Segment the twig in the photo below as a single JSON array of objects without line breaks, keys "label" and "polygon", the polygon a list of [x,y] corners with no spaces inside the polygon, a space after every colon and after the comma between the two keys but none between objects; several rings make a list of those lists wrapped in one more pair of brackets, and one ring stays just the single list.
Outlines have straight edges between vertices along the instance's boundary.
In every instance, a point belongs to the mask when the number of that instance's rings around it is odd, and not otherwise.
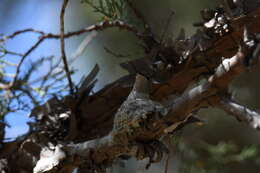
[{"label": "twig", "polygon": [[148,29],[149,31],[150,29],[150,28],[146,21],[144,17],[139,10],[135,7],[131,1],[132,0],[126,0],[126,1],[129,6],[133,11],[137,18],[141,20],[144,26],[144,28]]},{"label": "twig", "polygon": [[[138,29],[131,25],[119,20],[114,20],[116,21],[103,21],[97,24],[95,24],[77,31],[71,32],[66,33],[68,34],[64,34],[64,38],[66,38],[78,35],[89,32],[94,31],[101,31],[106,29],[109,28],[115,27],[129,31],[133,33],[137,36],[139,37],[141,35],[138,30]],[[45,35],[46,38],[52,38],[56,39],[60,38],[60,35],[56,34],[55,34],[50,33]]]},{"label": "twig", "polygon": [[[103,21],[97,24],[94,24],[90,26],[76,31],[65,33],[64,34],[64,38],[67,38],[80,35],[86,33],[94,31],[101,31],[106,29],[109,28],[115,27],[129,31],[133,33],[137,36],[139,37],[141,34],[138,30],[138,29],[131,25],[119,20],[116,20],[112,21]],[[61,35],[60,34],[46,33],[42,31],[35,32],[41,34],[41,38],[46,39],[60,39]],[[36,30],[30,29],[23,29],[25,30],[17,31],[10,35],[5,37],[5,39],[0,39],[0,42],[8,39],[13,38],[18,35],[22,33],[29,32],[33,32]]]},{"label": "twig", "polygon": [[3,55],[0,55],[0,57],[2,57],[7,54],[11,55],[20,56],[21,56],[22,58],[23,54],[11,51],[8,50],[3,48],[4,49],[0,50],[1,53],[2,51]]},{"label": "twig", "polygon": [[22,64],[26,58],[33,50],[37,48],[44,39],[45,38],[41,37],[40,38],[27,52],[22,56],[20,61],[19,62],[17,66],[16,72],[14,78],[14,79],[10,85],[10,88],[9,89],[14,87],[15,86],[18,79],[19,73],[20,73],[20,69]]},{"label": "twig", "polygon": [[18,35],[28,32],[38,33],[38,34],[42,35],[46,34],[42,31],[36,30],[31,28],[27,28],[29,29],[19,30],[15,32],[10,35],[6,36],[2,36],[4,37],[1,39],[0,38],[0,42],[3,42],[9,39],[11,39],[17,36]]},{"label": "twig", "polygon": [[64,67],[68,81],[70,89],[70,94],[72,95],[74,94],[73,83],[71,77],[71,76],[68,65],[65,51],[64,34],[64,20],[65,10],[69,0],[64,0],[61,11],[60,16],[60,34],[61,48],[61,52],[62,58],[64,65]]}]

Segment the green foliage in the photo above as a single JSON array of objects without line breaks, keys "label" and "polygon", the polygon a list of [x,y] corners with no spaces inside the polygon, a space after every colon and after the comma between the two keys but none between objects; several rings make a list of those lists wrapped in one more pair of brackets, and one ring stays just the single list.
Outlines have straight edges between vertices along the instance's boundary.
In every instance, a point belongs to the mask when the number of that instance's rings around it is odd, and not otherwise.
[{"label": "green foliage", "polygon": [[183,140],[179,143],[178,147],[181,154],[180,164],[179,171],[182,173],[220,173],[218,172],[224,173],[228,173],[232,172],[232,167],[236,164],[240,165],[243,164],[251,164],[255,166],[260,166],[259,163],[260,158],[259,155],[260,152],[257,145],[244,146],[242,147],[235,144],[231,142],[220,142],[215,145],[202,142],[198,143],[189,144]]},{"label": "green foliage", "polygon": [[125,5],[125,0],[83,0],[80,2],[85,3],[86,3],[89,5],[93,8],[94,8],[95,12],[101,13],[106,19],[110,20],[114,20],[119,19],[123,16]]},{"label": "green foliage", "polygon": [[141,13],[134,7],[129,4],[132,3],[131,0],[81,0],[82,3],[86,3],[87,4],[95,10],[93,11],[102,15],[101,21],[106,20],[112,21],[117,20],[119,20],[125,22],[125,23],[133,25],[137,27],[137,28],[144,29],[144,21],[140,20],[140,16],[137,16],[136,12]]}]

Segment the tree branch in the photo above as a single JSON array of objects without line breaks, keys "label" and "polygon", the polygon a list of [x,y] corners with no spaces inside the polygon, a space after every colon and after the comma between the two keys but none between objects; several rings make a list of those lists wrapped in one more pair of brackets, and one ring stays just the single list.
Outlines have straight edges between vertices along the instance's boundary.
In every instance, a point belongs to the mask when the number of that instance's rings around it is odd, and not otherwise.
[{"label": "tree branch", "polygon": [[18,35],[29,32],[37,33],[38,34],[42,35],[46,34],[42,31],[36,30],[32,28],[28,28],[28,29],[19,30],[15,32],[10,35],[6,36],[2,36],[4,37],[1,39],[0,38],[0,42],[3,42],[9,39],[12,39]]},{"label": "tree branch", "polygon": [[244,106],[239,104],[232,100],[228,98],[222,98],[217,106],[218,107],[221,109],[222,109],[228,113],[229,114],[235,117],[240,121],[244,122],[245,123],[251,127],[258,130],[260,129],[260,114]]},{"label": "tree branch", "polygon": [[[72,140],[70,144],[64,142],[62,136],[54,136],[61,133],[60,128],[55,129],[57,123],[62,128],[63,122],[64,114],[52,113],[49,105],[60,108],[65,112],[71,105],[66,105],[64,100],[56,100],[36,109],[37,124],[38,130],[25,137],[34,139],[26,146],[37,146],[37,151],[49,145],[50,141],[54,141],[60,145],[61,153],[65,150],[66,157],[55,159],[58,164],[52,165],[51,169],[55,172],[62,170],[67,167],[71,168],[83,164],[93,166],[92,170],[98,170],[100,166],[108,166],[116,158],[123,154],[137,157],[138,160],[148,156],[142,152],[146,145],[142,146],[138,145],[137,141],[150,141],[161,137],[182,127],[188,122],[193,113],[206,106],[215,106],[226,92],[228,85],[235,77],[244,72],[249,68],[245,63],[253,48],[241,49],[237,52],[237,48],[243,34],[243,25],[248,24],[252,31],[256,33],[259,29],[260,9],[248,15],[229,21],[232,27],[232,31],[214,37],[210,39],[202,37],[213,28],[202,28],[207,30],[196,34],[190,39],[182,40],[191,45],[183,51],[181,55],[187,55],[186,59],[175,64],[174,69],[165,83],[157,84],[153,84],[151,97],[155,100],[166,103],[168,110],[167,115],[156,115],[152,114],[148,119],[141,120],[141,124],[146,124],[143,126],[133,126],[134,122],[129,124],[133,131],[121,130],[108,134],[111,129],[111,120],[118,109],[129,93],[130,88],[123,85],[128,82],[131,77],[127,76],[107,86],[100,91],[88,97],[84,98],[78,108],[76,123],[79,129],[79,137]],[[85,30],[85,29],[73,34],[77,35],[86,31],[99,30],[109,27],[115,26],[126,27],[117,22],[113,22],[105,21],[99,25],[95,25]],[[160,54],[165,58],[169,57],[172,59],[182,59],[173,52],[168,53],[169,48],[163,47],[167,50],[160,50]],[[203,77],[207,79],[205,83],[199,85],[191,89],[186,89],[200,77]],[[53,35],[51,34],[40,37],[60,39],[60,35]],[[36,160],[40,158],[39,164],[44,163],[38,154],[33,154]],[[152,64],[145,61],[147,66],[151,66]],[[169,97],[173,94],[178,95],[177,97]],[[36,135],[41,140],[34,140]],[[230,58],[221,60],[222,56]],[[93,133],[97,128],[99,133]],[[65,132],[70,129],[64,128]],[[174,44],[171,49],[175,49]],[[139,60],[139,62],[144,62],[144,60]],[[46,126],[48,124],[55,127]],[[201,56],[204,60],[200,61]],[[88,141],[91,138],[95,140]],[[78,160],[84,161],[79,163]],[[211,34],[215,34],[214,30]],[[53,129],[56,130],[54,134]]]},{"label": "tree branch", "polygon": [[74,95],[74,90],[73,83],[71,77],[70,71],[68,65],[65,51],[64,34],[64,20],[65,10],[68,3],[68,0],[64,0],[63,3],[60,15],[60,34],[61,50],[61,54],[64,65],[64,67],[68,81],[70,90],[70,94],[73,95]]},{"label": "tree branch", "polygon": [[[206,106],[211,106],[218,102],[219,98],[226,90],[229,83],[236,77],[248,68],[245,63],[246,52],[241,52],[241,48],[234,57],[223,60],[223,61],[216,70],[215,74],[208,78],[207,82],[187,91],[177,98],[168,100],[169,113],[160,119],[154,117],[154,115],[150,115],[150,119],[142,119],[140,124],[146,124],[146,127],[138,127],[129,125],[131,129],[131,132],[124,130],[114,131],[108,135],[101,138],[81,143],[75,144],[64,145],[63,148],[69,156],[66,158],[73,161],[75,154],[85,160],[92,161],[95,165],[93,169],[96,169],[100,166],[107,166],[113,160],[121,155],[125,154],[136,157],[138,159],[142,159],[148,155],[140,155],[142,148],[135,143],[137,139],[147,141],[157,139],[168,134],[168,133],[176,130],[188,121],[194,111],[196,111]],[[250,111],[246,109],[246,117],[243,118],[244,121],[248,121],[253,126],[258,127],[259,118],[251,118],[254,117],[258,117],[259,115]],[[238,111],[240,114],[243,110],[238,106],[230,103],[224,108],[227,110],[232,107],[232,110],[230,110],[233,114]],[[131,124],[135,124],[133,121]]]},{"label": "tree branch", "polygon": [[[98,24],[89,26],[89,27],[77,31],[71,32],[66,33],[68,34],[64,34],[64,28],[60,30],[63,30],[59,36],[59,34],[45,33],[42,31],[35,30],[31,29],[26,29],[14,32],[14,33],[8,36],[6,36],[2,39],[0,39],[0,42],[5,41],[11,38],[13,38],[20,34],[28,32],[33,32],[38,33],[41,35],[36,43],[22,55],[20,60],[17,66],[16,73],[15,73],[13,81],[8,84],[1,84],[0,88],[3,89],[8,90],[13,88],[16,84],[20,71],[20,69],[23,63],[28,56],[46,39],[59,39],[64,40],[64,38],[67,38],[80,35],[86,33],[94,31],[101,31],[105,29],[115,27],[126,30],[132,32],[137,36],[140,37],[142,36],[136,28],[121,21],[118,20],[114,21],[105,21],[101,22]],[[64,62],[63,54],[65,52],[63,51],[62,50],[64,46],[64,42],[65,41],[61,41],[61,46],[62,58]],[[71,87],[72,82],[69,82]],[[64,14],[60,17],[62,18]],[[62,42],[63,42],[63,46],[62,47]],[[63,22],[61,22],[61,26]],[[63,37],[63,39],[60,38]],[[21,54],[16,54],[19,55]]]},{"label": "tree branch", "polygon": [[42,38],[41,36],[40,38],[28,51],[24,54],[23,55],[20,60],[17,66],[15,75],[13,80],[8,89],[13,89],[11,88],[15,87],[16,83],[17,82],[20,71],[20,69],[23,63],[27,56],[37,48],[44,40],[43,36]]}]

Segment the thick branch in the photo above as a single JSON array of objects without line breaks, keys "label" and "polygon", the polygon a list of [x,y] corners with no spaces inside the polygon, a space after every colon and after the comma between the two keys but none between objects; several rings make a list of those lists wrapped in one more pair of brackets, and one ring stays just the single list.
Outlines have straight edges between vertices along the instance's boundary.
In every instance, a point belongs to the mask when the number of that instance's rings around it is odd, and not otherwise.
[{"label": "thick branch", "polygon": [[224,98],[220,100],[219,105],[217,105],[217,106],[225,111],[229,114],[235,116],[238,120],[243,122],[255,129],[260,129],[260,114],[248,108],[237,103],[232,100],[227,98]]},{"label": "thick branch", "polygon": [[[165,83],[152,85],[151,97],[157,101],[163,101],[168,97],[172,95],[180,95],[183,91],[200,78],[214,71],[214,70],[221,62],[221,57],[230,57],[237,53],[238,45],[243,34],[244,25],[248,26],[249,30],[256,33],[259,29],[260,24],[258,19],[260,18],[260,8],[259,8],[247,16],[240,17],[230,21],[233,30],[230,32],[219,38],[210,40],[208,47],[204,52],[197,49],[190,54],[188,62],[174,65],[174,70],[170,75],[169,79]],[[81,138],[76,139],[82,141],[95,138],[97,136],[102,136],[107,134],[111,129],[114,115],[119,107],[128,95],[130,92],[131,81],[133,81],[133,77],[129,76],[126,76],[108,85],[85,101],[82,104],[78,109],[82,112],[81,117],[89,124],[81,128],[80,133]],[[142,73],[150,65],[146,62],[149,61],[149,56],[144,59],[139,59],[134,62],[129,62],[129,64],[134,66],[137,70],[139,67]],[[171,60],[177,58],[176,55],[172,55],[169,59]],[[194,40],[199,44],[204,40]],[[246,70],[243,66],[241,70]],[[94,129],[99,128],[98,132]],[[217,85],[226,85],[225,83]],[[102,109],[100,109],[100,105],[102,105]],[[88,132],[88,136],[84,135]],[[225,61],[224,64],[230,61]],[[194,38],[197,37],[195,33]]]},{"label": "thick branch", "polygon": [[[167,122],[168,123],[173,123],[184,120],[189,114],[200,109],[202,107],[207,106],[211,106],[211,102],[215,102],[216,97],[215,96],[220,93],[221,95],[226,90],[229,83],[237,76],[246,70],[246,66],[244,62],[245,54],[239,51],[236,55],[229,59],[225,59],[219,66],[216,70],[215,74],[209,77],[209,79],[205,83],[198,86],[183,93],[181,96],[174,100],[170,100],[169,105],[171,109],[169,114],[166,116],[162,122],[161,122],[156,126],[161,126],[163,121]],[[164,132],[166,130],[162,127],[160,128],[162,129],[153,134],[161,136]]]},{"label": "thick branch", "polygon": [[68,158],[74,158],[76,155],[85,159],[94,161],[95,164],[105,165],[121,155],[125,154],[136,157],[138,159],[143,159],[146,155],[140,155],[140,146],[134,144],[136,140],[151,140],[158,139],[170,132],[174,131],[187,122],[192,112],[197,110],[206,105],[209,106],[209,102],[216,103],[216,97],[219,93],[222,94],[224,89],[226,89],[228,83],[238,75],[245,71],[247,67],[244,63],[245,54],[239,51],[236,55],[229,59],[226,59],[217,69],[214,75],[210,76],[207,82],[192,89],[187,91],[178,98],[174,100],[169,100],[168,104],[170,109],[166,116],[160,119],[154,119],[152,114],[150,120],[143,119],[141,124],[146,124],[146,127],[137,127],[132,129],[132,132],[124,131],[114,132],[102,138],[77,144],[73,144],[62,146],[68,155]]}]

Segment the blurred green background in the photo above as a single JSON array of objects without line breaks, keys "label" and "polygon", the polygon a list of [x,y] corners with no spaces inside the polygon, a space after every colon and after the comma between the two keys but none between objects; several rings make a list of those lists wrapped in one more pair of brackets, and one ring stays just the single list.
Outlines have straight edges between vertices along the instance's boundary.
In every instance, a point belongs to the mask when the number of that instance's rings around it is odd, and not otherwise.
[{"label": "blurred green background", "polygon": [[[238,122],[232,117],[227,115],[221,111],[214,109],[199,111],[199,115],[207,122],[203,125],[191,125],[182,130],[177,136],[165,140],[170,143],[171,153],[168,171],[170,173],[236,173],[242,173],[246,172],[255,173],[259,172],[260,168],[260,150],[259,146],[260,142],[260,133]],[[108,83],[127,73],[119,67],[119,63],[135,58],[139,58],[143,56],[142,50],[137,39],[130,33],[116,29],[109,29],[102,32],[99,32],[75,63],[71,64],[77,71],[73,78],[74,82],[78,82],[82,76],[87,74],[96,63],[100,64],[101,70],[98,77],[99,81],[95,89],[98,90]],[[134,3],[145,17],[152,28],[154,34],[159,38],[165,29],[167,19],[173,10],[175,14],[167,31],[167,36],[176,37],[180,28],[184,28],[188,36],[194,33],[196,28],[191,25],[195,22],[200,21],[200,10],[204,8],[212,8],[216,7],[217,2],[213,0],[135,0]],[[59,33],[59,12],[62,0],[1,0],[0,7],[0,33],[9,34],[17,30],[28,28],[34,28],[48,32]],[[233,82],[231,89],[234,93],[234,97],[240,102],[256,110],[260,110],[259,103],[259,94],[258,90],[260,86],[259,80],[259,69],[257,72],[244,74]],[[100,15],[94,12],[93,9],[85,4],[81,4],[79,0],[71,0],[67,9],[65,23],[66,31],[72,31],[80,29],[96,23],[100,20]],[[125,163],[125,168],[121,164],[115,163],[110,172],[155,172],[165,172],[166,157],[163,162],[159,164],[152,165],[148,171],[145,171],[144,165],[145,161],[137,162],[133,159]],[[11,128],[7,128],[7,137],[11,138],[26,132],[27,130],[26,122],[31,120],[26,116],[29,113],[16,113],[6,117],[6,121],[11,125]],[[38,58],[42,56],[55,55],[56,59],[60,57],[59,46],[59,41],[55,40],[48,40],[41,45],[29,58]],[[20,36],[15,39],[8,42],[6,46],[9,50],[23,52],[31,46],[37,37],[33,34],[25,34],[24,36]],[[80,44],[90,34],[85,34],[66,40],[66,50],[68,56],[73,56]],[[104,48],[107,48],[119,54],[128,55],[127,58],[118,58],[108,53]]]}]

